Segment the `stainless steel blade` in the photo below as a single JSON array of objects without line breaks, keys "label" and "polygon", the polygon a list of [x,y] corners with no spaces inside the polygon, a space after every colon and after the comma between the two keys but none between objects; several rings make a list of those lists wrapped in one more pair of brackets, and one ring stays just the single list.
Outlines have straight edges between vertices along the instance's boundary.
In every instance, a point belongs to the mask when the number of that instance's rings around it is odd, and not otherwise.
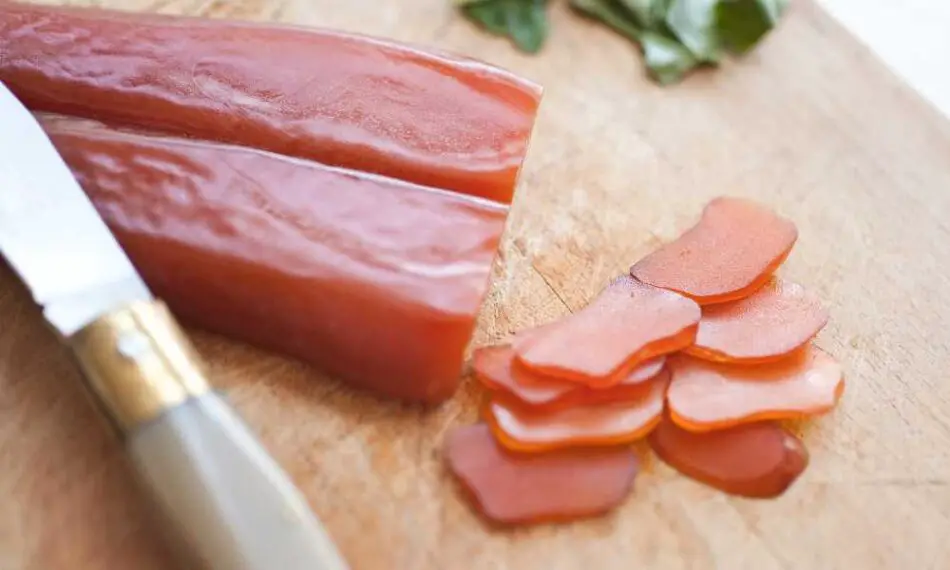
[{"label": "stainless steel blade", "polygon": [[70,335],[99,316],[135,300],[151,299],[150,292],[35,118],[0,81],[0,251],[30,289],[35,301],[42,306],[47,320],[64,335]]}]

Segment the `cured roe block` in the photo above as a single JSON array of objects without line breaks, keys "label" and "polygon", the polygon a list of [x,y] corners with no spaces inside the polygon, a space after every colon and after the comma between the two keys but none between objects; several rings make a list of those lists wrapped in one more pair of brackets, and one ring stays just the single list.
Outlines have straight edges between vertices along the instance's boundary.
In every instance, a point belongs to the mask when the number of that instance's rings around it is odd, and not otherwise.
[{"label": "cured roe block", "polygon": [[387,396],[434,403],[451,396],[460,378],[463,356],[487,287],[491,265],[506,221],[507,207],[486,200],[240,147],[122,132],[92,121],[45,117],[44,128],[151,289],[189,324],[299,358],[335,376]]},{"label": "cured roe block", "polygon": [[383,40],[334,31],[282,25],[4,2],[0,0],[0,79],[32,110],[65,114],[162,131],[171,134],[247,146],[510,203],[542,95],[540,86],[484,63]]}]

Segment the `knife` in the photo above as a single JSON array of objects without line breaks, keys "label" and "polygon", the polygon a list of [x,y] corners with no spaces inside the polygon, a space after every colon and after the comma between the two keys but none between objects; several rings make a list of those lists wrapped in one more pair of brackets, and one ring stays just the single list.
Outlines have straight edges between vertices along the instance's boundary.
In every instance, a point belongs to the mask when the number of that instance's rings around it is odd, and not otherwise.
[{"label": "knife", "polygon": [[72,353],[93,398],[123,440],[132,465],[144,490],[154,501],[173,535],[183,540],[188,559],[214,570],[346,570],[347,566],[305,500],[279,465],[270,457],[240,417],[208,386],[201,361],[165,304],[154,298],[34,117],[0,81],[0,251],[27,286],[46,319]]}]

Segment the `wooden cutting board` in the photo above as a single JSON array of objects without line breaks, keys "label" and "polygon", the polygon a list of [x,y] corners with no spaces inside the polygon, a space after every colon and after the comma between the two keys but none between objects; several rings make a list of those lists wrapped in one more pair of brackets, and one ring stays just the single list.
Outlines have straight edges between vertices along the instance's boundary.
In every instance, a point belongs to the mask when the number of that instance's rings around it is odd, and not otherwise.
[{"label": "wooden cutting board", "polygon": [[[310,499],[355,570],[598,569],[945,569],[950,562],[950,326],[950,126],[808,0],[797,0],[780,30],[747,59],[664,90],[646,81],[634,47],[602,29],[555,8],[552,41],[539,57],[520,56],[503,41],[485,37],[455,15],[447,0],[380,2],[376,0],[150,0],[72,3],[326,25],[452,49],[510,68],[546,86],[543,108],[475,342],[482,344],[578,308],[632,262],[691,223],[709,198],[729,193],[761,199],[798,222],[802,238],[782,272],[816,290],[831,306],[834,318],[818,342],[844,362],[849,385],[839,410],[804,427],[812,467],[785,496],[772,502],[735,499],[693,483],[652,459],[628,501],[611,516],[576,524],[504,532],[491,530],[474,515],[441,465],[439,449],[448,428],[475,421],[479,390],[469,379],[453,400],[433,411],[399,405],[361,395],[305,366],[210,335],[194,334],[217,386],[223,388]],[[0,569],[157,569],[174,567],[136,492],[117,444],[85,401],[76,372],[7,268],[0,275]]]}]

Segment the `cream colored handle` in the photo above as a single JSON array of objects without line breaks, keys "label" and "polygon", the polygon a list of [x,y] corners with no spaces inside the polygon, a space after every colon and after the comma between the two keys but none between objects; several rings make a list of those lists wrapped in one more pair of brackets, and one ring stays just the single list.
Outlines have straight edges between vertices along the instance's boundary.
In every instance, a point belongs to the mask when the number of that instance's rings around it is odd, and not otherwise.
[{"label": "cream colored handle", "polygon": [[348,568],[302,496],[279,466],[271,459],[235,412],[213,392],[192,398],[127,433],[127,443],[133,463],[176,533],[185,540],[192,552],[209,570],[344,570]]}]

